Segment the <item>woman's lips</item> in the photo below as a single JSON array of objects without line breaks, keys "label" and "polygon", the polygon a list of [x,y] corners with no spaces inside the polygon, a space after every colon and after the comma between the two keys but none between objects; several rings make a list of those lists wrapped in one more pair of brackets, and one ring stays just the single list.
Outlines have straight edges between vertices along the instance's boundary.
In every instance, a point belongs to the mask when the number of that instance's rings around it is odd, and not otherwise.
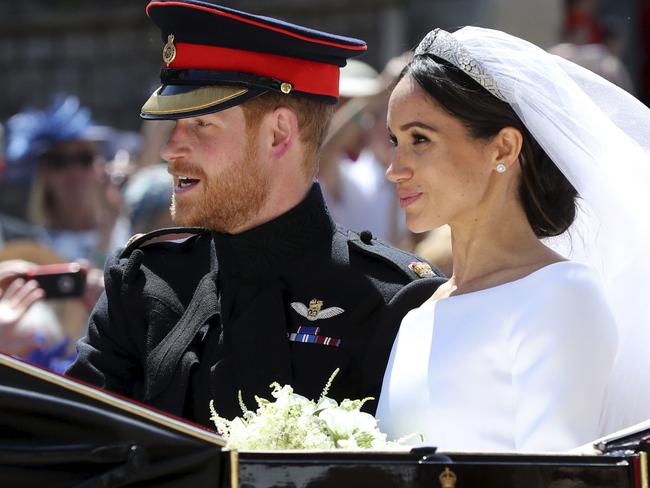
[{"label": "woman's lips", "polygon": [[401,208],[406,208],[417,200],[423,194],[420,192],[415,193],[411,192],[403,192],[405,193],[399,192],[399,202]]}]

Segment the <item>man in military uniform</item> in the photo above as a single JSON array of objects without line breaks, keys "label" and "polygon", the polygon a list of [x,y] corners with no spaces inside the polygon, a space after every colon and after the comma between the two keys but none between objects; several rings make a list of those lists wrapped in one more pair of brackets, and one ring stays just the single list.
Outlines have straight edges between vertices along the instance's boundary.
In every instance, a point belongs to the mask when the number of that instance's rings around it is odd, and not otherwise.
[{"label": "man in military uniform", "polygon": [[290,384],[302,395],[316,398],[334,369],[342,369],[329,393],[336,399],[378,396],[394,335],[404,314],[430,296],[442,279],[414,256],[374,240],[368,232],[356,233],[337,226],[329,217],[318,184],[314,183],[319,150],[338,91],[338,74],[346,59],[364,52],[365,43],[202,2],[190,0],[150,1],[146,11],[163,33],[162,85],[143,106],[141,116],[147,119],[174,119],[176,126],[161,153],[174,177],[173,216],[191,235],[182,239],[161,230],[136,239],[106,264],[106,290],[90,320],[88,335],[78,343],[78,358],[67,373],[85,381],[208,426],[210,399],[223,417],[239,416],[238,390],[250,406],[254,395],[268,396],[271,381]]}]

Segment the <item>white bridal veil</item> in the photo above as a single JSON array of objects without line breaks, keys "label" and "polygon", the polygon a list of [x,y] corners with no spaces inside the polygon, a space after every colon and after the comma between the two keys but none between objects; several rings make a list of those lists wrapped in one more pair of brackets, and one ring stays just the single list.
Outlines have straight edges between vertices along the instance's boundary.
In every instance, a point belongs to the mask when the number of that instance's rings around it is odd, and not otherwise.
[{"label": "white bridal veil", "polygon": [[430,32],[417,48],[416,54],[429,53],[440,57],[461,68],[493,94],[509,103],[542,147],[577,190],[581,198],[577,221],[566,234],[548,241],[550,245],[569,258],[587,263],[600,272],[619,328],[619,351],[602,418],[602,433],[606,434],[650,417],[650,109],[628,93],[584,68],[549,53],[526,41],[499,31],[466,26],[452,34],[439,30]]}]

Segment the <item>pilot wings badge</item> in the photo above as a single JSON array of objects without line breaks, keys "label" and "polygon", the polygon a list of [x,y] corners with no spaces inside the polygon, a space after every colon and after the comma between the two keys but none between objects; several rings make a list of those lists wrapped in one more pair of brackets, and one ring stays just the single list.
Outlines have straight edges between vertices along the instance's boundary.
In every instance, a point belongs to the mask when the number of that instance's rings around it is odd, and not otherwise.
[{"label": "pilot wings badge", "polygon": [[311,321],[330,318],[338,315],[344,312],[344,309],[337,307],[331,307],[323,309],[322,308],[324,302],[322,300],[312,299],[309,303],[309,307],[300,302],[293,302],[289,305],[300,315]]}]

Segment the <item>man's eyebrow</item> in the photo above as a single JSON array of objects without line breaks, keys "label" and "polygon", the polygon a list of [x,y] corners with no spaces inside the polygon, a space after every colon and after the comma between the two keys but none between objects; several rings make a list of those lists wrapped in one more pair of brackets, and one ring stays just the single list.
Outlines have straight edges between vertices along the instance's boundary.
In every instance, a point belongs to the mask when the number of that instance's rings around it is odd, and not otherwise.
[{"label": "man's eyebrow", "polygon": [[399,127],[400,130],[403,131],[407,130],[413,127],[417,127],[425,129],[430,131],[437,132],[438,130],[434,127],[428,125],[422,122],[416,121],[411,121],[413,122],[406,123]]}]

